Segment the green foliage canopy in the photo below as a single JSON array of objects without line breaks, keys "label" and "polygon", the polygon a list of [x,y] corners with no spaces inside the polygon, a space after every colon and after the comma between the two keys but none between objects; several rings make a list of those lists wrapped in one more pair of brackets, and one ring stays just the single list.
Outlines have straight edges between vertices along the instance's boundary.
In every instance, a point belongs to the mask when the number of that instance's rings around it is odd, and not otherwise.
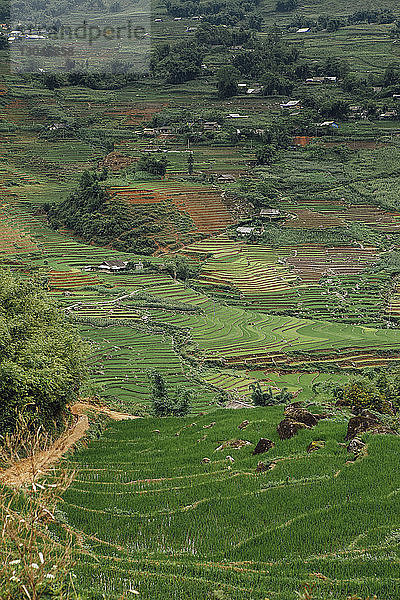
[{"label": "green foliage canopy", "polygon": [[70,324],[49,298],[40,284],[32,280],[15,279],[9,271],[0,271],[0,432],[12,432],[20,415],[24,416],[35,428],[41,424],[47,427],[61,424],[67,404],[77,399],[80,386],[86,375],[85,360],[86,347]]}]

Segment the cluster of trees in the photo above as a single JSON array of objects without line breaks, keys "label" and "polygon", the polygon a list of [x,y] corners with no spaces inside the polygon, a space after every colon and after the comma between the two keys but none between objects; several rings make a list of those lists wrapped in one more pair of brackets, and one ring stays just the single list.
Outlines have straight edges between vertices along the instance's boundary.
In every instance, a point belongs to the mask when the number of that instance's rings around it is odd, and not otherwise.
[{"label": "cluster of trees", "polygon": [[79,390],[86,376],[85,357],[86,347],[74,329],[67,321],[64,315],[47,295],[42,285],[37,281],[17,278],[7,271],[0,269],[0,431],[12,433],[21,419],[28,428],[36,429],[41,425],[48,429],[56,429],[61,427],[67,414],[66,406],[78,398]]},{"label": "cluster of trees", "polygon": [[73,70],[73,66],[71,65],[72,70],[67,72],[57,73],[31,74],[25,76],[33,80],[37,80],[48,89],[52,90],[57,89],[62,87],[75,86],[85,87],[93,89],[120,89],[136,81],[138,77],[134,72],[124,72],[129,70],[129,65],[123,65],[119,62],[113,62],[110,67],[113,72],[89,73],[81,72]]},{"label": "cluster of trees", "polygon": [[195,38],[199,44],[210,46],[221,45],[227,47],[242,45],[248,43],[254,39],[254,34],[251,30],[247,30],[241,27],[236,28],[219,25],[214,25],[208,22],[204,22],[202,21],[197,28],[195,34]]},{"label": "cluster of trees", "polygon": [[262,17],[258,10],[259,0],[200,0],[200,2],[195,2],[192,0],[165,0],[165,4],[168,14],[174,17],[186,17],[201,16],[204,21],[207,21],[215,25],[240,26],[252,30],[261,31]]},{"label": "cluster of trees", "polygon": [[143,171],[149,173],[153,175],[164,176],[167,170],[168,162],[166,156],[153,153],[144,153],[140,158],[137,164],[137,171]]},{"label": "cluster of trees", "polygon": [[289,12],[294,10],[298,8],[299,6],[298,0],[277,0],[275,8],[276,12]]},{"label": "cluster of trees", "polygon": [[157,244],[145,235],[151,233],[153,229],[143,222],[141,226],[145,229],[143,237],[136,240],[126,234],[132,230],[137,219],[126,204],[113,200],[100,184],[107,176],[106,171],[99,174],[92,172],[84,172],[82,176],[77,190],[62,202],[44,205],[50,224],[56,229],[65,225],[86,240],[108,244],[120,239],[121,249],[131,248],[135,251],[146,253],[150,253],[155,250]]},{"label": "cluster of trees", "polygon": [[235,95],[239,92],[237,85],[241,77],[255,78],[261,82],[265,94],[270,96],[274,93],[283,94],[290,94],[298,78],[304,75],[302,68],[296,69],[299,56],[298,49],[284,42],[281,35],[275,32],[270,34],[261,42],[254,42],[252,48],[245,48],[238,50],[232,58],[231,65],[221,68],[217,74],[217,89],[218,97],[224,99]]},{"label": "cluster of trees", "polygon": [[400,376],[380,369],[373,368],[371,369],[366,369],[365,376],[353,380],[344,386],[336,385],[333,391],[333,396],[339,405],[350,407],[356,414],[365,409],[372,410],[381,413],[392,414],[396,414],[400,407]]},{"label": "cluster of trees", "polygon": [[176,388],[173,395],[168,392],[164,378],[158,370],[154,370],[149,373],[150,393],[151,395],[152,409],[154,416],[161,417],[173,416],[182,417],[187,415],[191,409],[192,395],[189,390],[182,388]]},{"label": "cluster of trees", "polygon": [[150,68],[153,75],[162,78],[166,83],[177,84],[197,78],[201,73],[201,67],[204,56],[204,49],[195,42],[182,42],[171,46],[167,43],[156,45],[150,63]]},{"label": "cluster of trees", "polygon": [[342,17],[322,15],[318,16],[317,19],[310,19],[300,15],[296,15],[289,25],[290,28],[309,27],[317,31],[326,30],[330,32],[336,31],[342,27],[350,25],[365,23],[371,23],[388,24],[396,22],[393,12],[388,9],[378,9],[376,10],[359,10],[350,15]]},{"label": "cluster of trees", "polygon": [[380,367],[364,368],[361,376],[356,377],[347,383],[332,382],[324,382],[318,383],[313,386],[313,392],[319,394],[325,394],[331,397],[339,406],[347,406],[356,414],[366,409],[381,413],[394,415],[398,413],[400,406],[400,376],[396,373]]},{"label": "cluster of trees", "polygon": [[275,395],[269,387],[267,391],[263,391],[258,381],[256,384],[250,384],[249,389],[253,390],[251,398],[255,406],[271,406],[277,404],[287,403],[293,399],[293,394],[286,389],[288,388],[284,388]]},{"label": "cluster of trees", "polygon": [[62,202],[44,205],[50,225],[55,228],[66,227],[72,230],[85,240],[104,245],[110,245],[118,250],[134,252],[140,254],[152,254],[158,247],[156,238],[162,236],[164,231],[171,227],[181,231],[188,231],[192,225],[190,218],[176,209],[171,203],[161,204],[151,206],[131,205],[109,195],[101,184],[107,176],[106,170],[101,173],[89,172],[83,173],[77,189]]}]

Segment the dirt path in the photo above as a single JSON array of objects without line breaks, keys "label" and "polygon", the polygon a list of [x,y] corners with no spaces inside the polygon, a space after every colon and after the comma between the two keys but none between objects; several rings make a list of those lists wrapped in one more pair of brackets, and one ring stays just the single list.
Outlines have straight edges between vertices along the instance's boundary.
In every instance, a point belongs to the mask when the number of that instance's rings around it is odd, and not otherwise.
[{"label": "dirt path", "polygon": [[71,407],[71,412],[75,415],[76,419],[75,423],[54,442],[48,449],[40,451],[32,457],[20,460],[7,469],[0,472],[0,483],[15,487],[19,487],[27,483],[32,483],[38,475],[43,473],[53,464],[57,461],[80,440],[84,437],[89,427],[89,419],[85,412],[89,410],[105,414],[114,420],[120,421],[141,418],[136,416],[112,410],[105,407],[100,407],[82,402],[78,402]]}]

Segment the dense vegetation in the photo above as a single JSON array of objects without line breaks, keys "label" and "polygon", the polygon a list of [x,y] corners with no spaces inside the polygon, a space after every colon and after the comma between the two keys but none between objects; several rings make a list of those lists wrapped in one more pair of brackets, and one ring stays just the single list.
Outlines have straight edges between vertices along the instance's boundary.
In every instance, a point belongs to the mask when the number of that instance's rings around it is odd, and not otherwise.
[{"label": "dense vegetation", "polygon": [[[190,221],[179,213],[171,204],[157,205],[151,211],[128,205],[110,196],[101,184],[107,177],[107,172],[100,173],[84,172],[77,190],[62,202],[44,206],[53,227],[57,228],[64,226],[72,230],[86,240],[101,244],[107,244],[112,243],[115,248],[145,254],[151,254],[158,247],[154,237],[164,227],[171,223],[182,229],[188,228]],[[139,168],[147,169],[151,172],[159,174],[165,172],[165,162],[152,157],[144,158],[138,162]]]},{"label": "dense vegetation", "polygon": [[26,427],[37,429],[41,424],[50,429],[61,426],[67,417],[66,406],[77,399],[86,370],[84,358],[87,348],[74,330],[46,294],[43,288],[37,281],[15,279],[8,271],[0,270],[0,326],[1,330],[0,353],[0,430],[4,433],[13,431],[21,418]]}]

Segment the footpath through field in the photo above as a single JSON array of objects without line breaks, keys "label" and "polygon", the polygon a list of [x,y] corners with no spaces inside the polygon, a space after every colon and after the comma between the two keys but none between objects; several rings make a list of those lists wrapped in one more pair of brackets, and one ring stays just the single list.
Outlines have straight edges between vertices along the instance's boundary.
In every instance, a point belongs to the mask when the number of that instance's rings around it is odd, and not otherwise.
[{"label": "footpath through field", "polygon": [[0,483],[15,487],[20,487],[25,484],[29,484],[33,483],[38,475],[42,475],[50,467],[60,459],[80,441],[85,435],[89,427],[89,419],[86,411],[94,411],[106,415],[112,419],[118,421],[140,418],[140,417],[112,410],[105,407],[99,407],[83,402],[78,402],[71,407],[71,412],[75,417],[75,421],[57,440],[53,442],[49,448],[33,454],[32,456],[18,461],[10,467],[0,472]]}]

